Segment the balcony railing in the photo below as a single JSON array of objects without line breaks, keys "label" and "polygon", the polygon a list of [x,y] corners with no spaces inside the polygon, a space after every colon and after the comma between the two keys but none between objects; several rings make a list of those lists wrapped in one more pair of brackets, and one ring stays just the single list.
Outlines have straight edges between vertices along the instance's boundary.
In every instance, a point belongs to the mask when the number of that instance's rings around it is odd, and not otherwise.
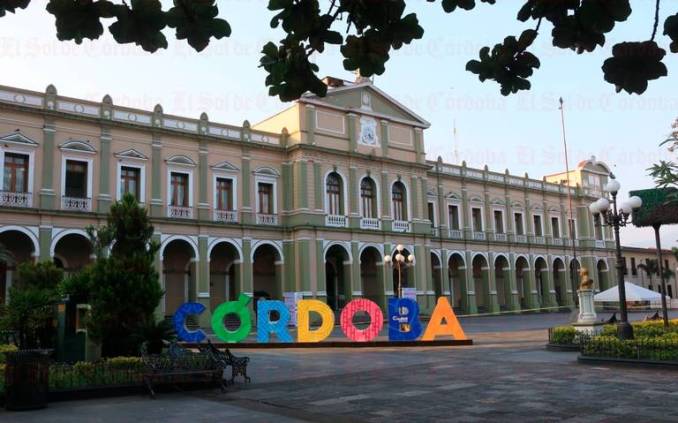
[{"label": "balcony railing", "polygon": [[214,209],[214,215],[213,219],[217,222],[228,223],[238,223],[238,212],[231,210],[222,210]]},{"label": "balcony railing", "polygon": [[191,219],[193,216],[193,210],[191,207],[177,206],[169,205],[167,209],[167,216],[171,218]]},{"label": "balcony railing", "polygon": [[606,246],[605,241],[603,240],[595,240],[595,247],[598,248],[605,248]]},{"label": "balcony railing", "polygon": [[362,217],[360,223],[360,228],[362,229],[366,229],[379,230],[380,228],[380,221],[378,218]]},{"label": "balcony railing", "polygon": [[91,198],[62,197],[61,208],[65,210],[87,212],[91,210]]},{"label": "balcony railing", "polygon": [[0,206],[7,207],[21,207],[25,208],[32,207],[32,193],[11,192],[5,191],[0,191]]},{"label": "balcony railing", "polygon": [[563,244],[563,239],[559,238],[552,238],[552,244],[556,246],[562,246]]},{"label": "balcony railing", "polygon": [[392,226],[392,230],[398,232],[408,232],[410,227],[410,225],[408,221],[394,220]]},{"label": "balcony railing", "polygon": [[257,224],[266,225],[278,225],[279,223],[278,215],[276,214],[269,214],[257,213],[256,218],[256,222]]},{"label": "balcony railing", "polygon": [[477,241],[484,241],[486,240],[486,236],[485,232],[478,231],[474,231],[473,234],[473,239]]},{"label": "balcony railing", "polygon": [[463,233],[461,230],[457,229],[450,229],[449,232],[449,237],[453,239],[463,239]]},{"label": "balcony railing", "polygon": [[439,232],[439,228],[434,226],[431,226],[431,236],[436,237],[438,236]]},{"label": "balcony railing", "polygon": [[515,242],[520,243],[527,243],[527,236],[525,235],[518,235],[518,234],[514,236],[515,238]]},{"label": "balcony railing", "polygon": [[507,235],[504,233],[495,233],[494,236],[494,240],[497,241],[502,242],[506,242],[507,240]]},{"label": "balcony railing", "polygon": [[339,227],[346,227],[347,225],[347,220],[346,216],[342,215],[326,215],[326,226]]},{"label": "balcony railing", "polygon": [[533,239],[533,243],[536,244],[545,244],[545,237],[543,236],[534,236]]}]

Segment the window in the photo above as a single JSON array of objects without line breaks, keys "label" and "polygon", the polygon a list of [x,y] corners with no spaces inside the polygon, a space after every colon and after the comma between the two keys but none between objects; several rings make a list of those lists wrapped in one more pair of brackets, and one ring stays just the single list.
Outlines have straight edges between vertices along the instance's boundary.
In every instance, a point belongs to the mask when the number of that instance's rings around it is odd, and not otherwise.
[{"label": "window", "polygon": [[537,236],[543,236],[542,219],[540,215],[533,215],[534,231],[534,235]]},{"label": "window", "polygon": [[223,178],[217,177],[216,182],[216,206],[217,210],[228,211],[234,210],[233,203],[233,180],[229,178]]},{"label": "window", "polygon": [[258,183],[258,189],[259,209],[256,211],[260,214],[266,214],[270,215],[274,214],[273,195],[273,184],[269,183]]},{"label": "window", "polygon": [[171,190],[170,195],[170,206],[189,207],[189,175],[185,173],[171,172],[171,177],[170,186]]},{"label": "window", "polygon": [[482,217],[482,210],[479,208],[474,207],[473,209],[472,207],[472,220],[473,228],[472,228],[474,232],[482,232],[483,230]]},{"label": "window", "polygon": [[341,196],[342,188],[342,181],[340,176],[337,173],[333,172],[327,176],[326,185],[327,205],[328,209],[327,211],[329,215],[339,215],[343,214],[342,194]]},{"label": "window", "polygon": [[637,276],[637,271],[636,260],[633,256],[631,259],[631,273],[633,276]]},{"label": "window", "polygon": [[523,217],[522,213],[514,213],[514,218],[515,234],[518,235],[524,235],[524,232]]},{"label": "window", "polygon": [[449,225],[450,229],[456,230],[460,230],[459,208],[457,205],[448,205],[448,215]]},{"label": "window", "polygon": [[573,219],[568,219],[568,232],[570,236],[570,239],[576,239],[577,230],[576,229],[576,221]]},{"label": "window", "polygon": [[671,285],[667,285],[668,292],[668,296],[672,298],[673,298],[672,286]]},{"label": "window", "polygon": [[560,233],[559,218],[557,217],[551,217],[552,237],[555,238],[560,238]]},{"label": "window", "polygon": [[601,219],[601,215],[599,213],[595,213],[593,217],[594,221],[594,227],[595,239],[598,240],[603,240],[603,231]]},{"label": "window", "polygon": [[664,265],[664,269],[669,269],[669,263],[667,259],[665,259]]},{"label": "window", "polygon": [[8,192],[21,193],[28,192],[28,168],[29,156],[27,155],[11,153],[5,153],[4,170],[4,183],[3,190]]},{"label": "window", "polygon": [[362,179],[360,189],[361,191],[362,217],[367,218],[376,218],[376,204],[375,183],[371,178],[367,177]]},{"label": "window", "polygon": [[66,160],[65,189],[65,196],[73,198],[86,198],[88,190],[87,191],[88,163],[86,162],[71,160]]},{"label": "window", "polygon": [[627,258],[625,257],[623,257],[623,274],[626,275],[628,274],[628,269]]},{"label": "window", "polygon": [[500,234],[504,234],[503,212],[500,210],[494,210],[494,218],[495,232]]},{"label": "window", "polygon": [[401,221],[407,220],[406,201],[406,193],[405,188],[402,182],[398,181],[393,184],[392,189],[392,199],[393,219]]},{"label": "window", "polygon": [[141,170],[135,167],[122,166],[120,169],[120,195],[124,194],[129,193],[135,197],[139,201],[144,201],[140,197],[140,186],[141,176],[140,178]]},{"label": "window", "polygon": [[431,223],[431,227],[435,227],[435,210],[434,203],[432,202],[428,202],[428,219],[429,219]]}]

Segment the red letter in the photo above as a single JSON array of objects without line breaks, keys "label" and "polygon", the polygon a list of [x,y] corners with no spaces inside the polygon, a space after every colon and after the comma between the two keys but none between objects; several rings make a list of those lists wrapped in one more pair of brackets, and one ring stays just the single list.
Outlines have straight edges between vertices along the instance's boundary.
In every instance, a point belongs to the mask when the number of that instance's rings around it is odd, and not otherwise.
[{"label": "red letter", "polygon": [[[348,303],[341,313],[340,320],[342,330],[348,339],[355,342],[368,342],[377,337],[383,326],[383,314],[378,305],[370,300],[364,299],[356,299]],[[370,317],[370,326],[364,330],[357,329],[352,321],[354,314],[359,311],[365,311]]]}]

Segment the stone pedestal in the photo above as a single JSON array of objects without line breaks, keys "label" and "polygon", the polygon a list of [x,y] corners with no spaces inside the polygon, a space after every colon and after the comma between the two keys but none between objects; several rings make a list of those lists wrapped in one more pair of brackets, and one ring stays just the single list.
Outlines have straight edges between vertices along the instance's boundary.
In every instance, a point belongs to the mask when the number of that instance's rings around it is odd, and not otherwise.
[{"label": "stone pedestal", "polygon": [[602,330],[603,323],[597,321],[597,316],[594,304],[594,291],[591,289],[584,289],[582,290],[578,290],[579,304],[579,313],[577,321],[573,325],[577,332],[584,333],[588,335],[598,335]]}]

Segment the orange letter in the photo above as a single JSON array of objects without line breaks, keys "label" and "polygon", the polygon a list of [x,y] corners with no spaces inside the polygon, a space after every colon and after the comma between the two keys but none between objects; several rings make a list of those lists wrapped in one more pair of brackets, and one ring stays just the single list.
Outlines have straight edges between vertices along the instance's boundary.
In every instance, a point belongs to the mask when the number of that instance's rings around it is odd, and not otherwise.
[{"label": "orange letter", "polygon": [[[457,318],[446,297],[440,297],[434,310],[421,341],[433,341],[437,335],[451,335],[456,340],[463,340],[467,339],[463,330],[459,323]],[[442,324],[444,320],[446,324]]]},{"label": "orange letter", "polygon": [[[334,314],[330,307],[321,301],[317,300],[300,300],[297,304],[297,311],[298,315],[297,320],[297,327],[298,342],[320,342],[327,338],[331,333],[334,326]],[[319,328],[313,331],[310,330],[310,312],[314,312],[320,315],[321,319],[321,324]]]}]

